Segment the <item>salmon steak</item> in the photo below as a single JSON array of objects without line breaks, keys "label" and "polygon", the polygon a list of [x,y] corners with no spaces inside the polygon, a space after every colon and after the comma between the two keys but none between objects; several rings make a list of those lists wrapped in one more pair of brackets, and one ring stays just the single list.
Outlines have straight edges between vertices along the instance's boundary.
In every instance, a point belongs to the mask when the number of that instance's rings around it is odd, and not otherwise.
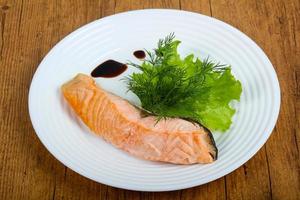
[{"label": "salmon steak", "polygon": [[177,164],[211,163],[217,159],[217,149],[212,135],[210,131],[198,124],[179,118],[172,118],[162,119],[158,121],[155,116],[145,115],[144,111],[131,104],[126,100],[104,90],[95,83],[94,79],[89,76],[83,74],[79,74],[74,78],[63,85],[61,89],[64,97],[68,103],[84,123],[88,126],[90,130],[104,139],[116,147],[121,149],[135,156],[146,160],[167,162]]}]

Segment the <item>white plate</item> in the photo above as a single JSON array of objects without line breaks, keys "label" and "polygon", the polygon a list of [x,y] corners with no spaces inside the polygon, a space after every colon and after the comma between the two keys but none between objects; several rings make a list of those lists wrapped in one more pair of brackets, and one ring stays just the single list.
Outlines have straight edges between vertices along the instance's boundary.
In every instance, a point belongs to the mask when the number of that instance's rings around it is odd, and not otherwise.
[{"label": "white plate", "polygon": [[[39,66],[32,81],[29,96],[29,107],[31,119],[35,130],[41,141],[52,154],[65,165],[80,174],[101,183],[121,188],[145,191],[164,191],[182,189],[206,183],[226,175],[240,166],[253,156],[262,146],[270,135],[277,119],[280,105],[280,89],[276,74],[269,60],[262,50],[248,37],[230,25],[210,17],[185,11],[153,9],[134,11],[118,14],[95,21],[84,26],[70,34],[56,45],[48,54]],[[182,43],[179,49],[182,55],[193,53],[202,58],[208,56],[222,63],[231,64],[233,72],[242,83],[243,91],[236,115],[231,129],[224,134],[214,133],[214,135],[219,152],[219,159],[212,164],[183,166],[153,162],[138,159],[114,147],[93,134],[82,124],[65,103],[60,92],[60,86],[80,72],[88,74],[99,64],[108,59],[114,59],[121,62],[132,61],[138,61],[132,54],[134,50],[146,48],[150,49],[155,47],[159,38],[162,38],[171,32],[175,32],[176,36]],[[104,88],[133,101],[138,100],[131,94],[126,94],[126,85],[119,79],[133,72],[131,68],[120,77],[109,79],[97,79],[98,83]]]}]

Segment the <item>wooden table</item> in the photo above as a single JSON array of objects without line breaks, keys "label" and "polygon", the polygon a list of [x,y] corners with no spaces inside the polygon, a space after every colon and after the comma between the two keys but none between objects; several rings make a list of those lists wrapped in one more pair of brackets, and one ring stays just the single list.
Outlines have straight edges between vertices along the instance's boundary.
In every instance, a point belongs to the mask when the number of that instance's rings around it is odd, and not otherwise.
[{"label": "wooden table", "polygon": [[[157,1],[123,0],[86,0],[0,0],[0,129],[0,199],[137,199],[183,199],[207,199],[211,200],[232,199],[300,199],[300,164],[299,159],[300,133],[299,129],[300,117],[300,0],[272,0],[268,1],[252,0],[233,1],[217,0],[161,0]],[[282,101],[279,119],[271,137],[259,152],[248,162],[230,174],[213,182],[197,187],[179,191],[154,193],[129,191],[115,188],[100,184],[87,179],[67,168],[58,161],[46,150],[37,137],[30,122],[27,105],[28,91],[32,77],[38,65],[50,49],[65,36],[79,27],[87,23],[105,16],[125,11],[145,8],[170,8],[194,11],[220,19],[238,28],[257,42],[267,54],[275,67],[280,81]]]}]

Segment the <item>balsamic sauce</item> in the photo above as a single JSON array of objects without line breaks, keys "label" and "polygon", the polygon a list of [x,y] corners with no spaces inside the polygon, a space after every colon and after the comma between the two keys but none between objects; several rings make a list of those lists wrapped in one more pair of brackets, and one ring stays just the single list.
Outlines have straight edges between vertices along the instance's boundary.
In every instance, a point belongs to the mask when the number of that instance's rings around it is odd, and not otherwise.
[{"label": "balsamic sauce", "polygon": [[134,51],[134,53],[133,53],[136,58],[140,59],[144,59],[146,56],[145,52],[142,50],[136,50],[138,51]]},{"label": "balsamic sauce", "polygon": [[127,69],[127,65],[113,60],[107,60],[98,66],[91,72],[91,76],[96,78],[97,77],[112,78],[117,76],[121,74]]}]

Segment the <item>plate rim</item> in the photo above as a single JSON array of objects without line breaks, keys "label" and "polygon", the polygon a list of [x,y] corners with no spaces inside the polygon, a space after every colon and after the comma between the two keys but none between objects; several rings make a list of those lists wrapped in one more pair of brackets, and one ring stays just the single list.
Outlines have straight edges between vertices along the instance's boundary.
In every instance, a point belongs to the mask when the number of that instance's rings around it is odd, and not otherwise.
[{"label": "plate rim", "polygon": [[[281,94],[280,85],[276,71],[273,65],[270,60],[262,49],[254,40],[238,29],[232,25],[210,16],[205,15],[200,13],[182,10],[172,9],[137,9],[118,13],[106,16],[95,20],[81,26],[69,33],[56,43],[47,53],[39,64],[35,71],[30,85],[28,97],[28,106],[30,119],[33,126],[35,132],[41,142],[55,159],[71,170],[81,175],[98,183],[129,190],[136,191],[145,191],[154,192],[171,191],[189,188],[202,185],[216,180],[231,173],[251,159],[263,146],[265,144],[272,133],[275,126],[277,122],[280,110],[281,104]],[[146,12],[174,12],[174,13],[178,12],[185,13],[191,15],[199,15],[208,19],[216,21],[233,29],[241,34],[251,42],[259,52],[258,52],[263,58],[271,67],[271,72],[276,83],[274,86],[276,92],[275,97],[273,111],[273,118],[269,121],[267,126],[265,127],[265,131],[261,138],[261,142],[256,146],[255,150],[247,153],[247,158],[234,163],[227,168],[220,174],[200,183],[195,183],[188,186],[183,187],[179,185],[175,187],[158,189],[152,189],[148,187],[146,188],[142,186],[140,187],[128,187],[124,184],[112,183],[106,180],[99,180],[80,170],[71,168],[68,163],[62,160],[59,155],[52,153],[54,152],[51,147],[40,135],[37,130],[37,123],[34,117],[32,109],[33,95],[33,86],[36,80],[42,65],[53,53],[56,49],[75,34],[96,23],[99,23],[99,21],[103,21],[115,16],[119,16],[126,15],[133,13],[142,14]]]}]

